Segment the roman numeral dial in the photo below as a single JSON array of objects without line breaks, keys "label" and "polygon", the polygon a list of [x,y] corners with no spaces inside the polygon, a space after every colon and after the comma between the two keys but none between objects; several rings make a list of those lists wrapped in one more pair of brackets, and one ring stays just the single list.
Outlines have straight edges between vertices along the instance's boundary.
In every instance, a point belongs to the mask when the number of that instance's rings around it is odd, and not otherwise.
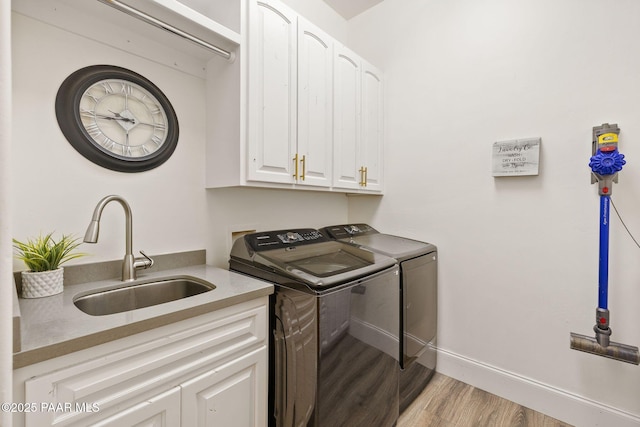
[{"label": "roman numeral dial", "polygon": [[162,147],[167,137],[167,116],[156,98],[141,86],[125,80],[109,79],[94,84],[87,89],[80,100],[80,114],[83,126],[89,135],[99,147],[117,155],[129,158],[137,158],[149,156]]},{"label": "roman numeral dial", "polygon": [[56,100],[56,113],[61,129],[71,144],[83,155],[93,162],[110,169],[127,172],[133,172],[151,169],[166,161],[175,149],[178,138],[178,121],[174,110],[166,96],[151,82],[135,72],[114,66],[92,66],[81,69],[70,75],[60,87]]}]

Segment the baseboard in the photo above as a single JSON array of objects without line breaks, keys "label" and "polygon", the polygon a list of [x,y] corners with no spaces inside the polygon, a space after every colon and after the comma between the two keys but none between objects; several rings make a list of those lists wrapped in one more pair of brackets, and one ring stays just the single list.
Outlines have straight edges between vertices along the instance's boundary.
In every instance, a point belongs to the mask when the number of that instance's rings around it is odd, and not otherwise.
[{"label": "baseboard", "polygon": [[628,427],[638,427],[640,423],[640,417],[615,408],[536,381],[466,357],[444,349],[438,348],[437,353],[438,360],[437,371],[443,374],[468,384],[494,394],[572,425],[582,427],[600,427],[605,426]]}]

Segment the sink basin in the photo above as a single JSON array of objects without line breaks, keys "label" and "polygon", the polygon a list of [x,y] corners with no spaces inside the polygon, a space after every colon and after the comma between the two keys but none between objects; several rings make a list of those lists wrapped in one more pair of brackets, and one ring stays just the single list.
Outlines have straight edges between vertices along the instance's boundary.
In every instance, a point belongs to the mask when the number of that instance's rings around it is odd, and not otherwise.
[{"label": "sink basin", "polygon": [[97,316],[112,314],[129,311],[165,303],[186,298],[214,290],[215,285],[189,277],[177,277],[147,282],[138,283],[127,286],[103,290],[74,298],[74,304],[82,311],[90,315]]}]

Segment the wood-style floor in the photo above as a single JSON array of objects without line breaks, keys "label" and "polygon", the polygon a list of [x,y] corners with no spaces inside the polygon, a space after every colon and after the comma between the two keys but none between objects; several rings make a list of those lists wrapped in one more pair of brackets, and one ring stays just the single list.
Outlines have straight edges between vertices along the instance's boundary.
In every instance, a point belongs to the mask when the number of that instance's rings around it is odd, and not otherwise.
[{"label": "wood-style floor", "polygon": [[567,424],[520,405],[446,376],[436,373],[426,388],[401,415],[397,427],[572,427]]}]

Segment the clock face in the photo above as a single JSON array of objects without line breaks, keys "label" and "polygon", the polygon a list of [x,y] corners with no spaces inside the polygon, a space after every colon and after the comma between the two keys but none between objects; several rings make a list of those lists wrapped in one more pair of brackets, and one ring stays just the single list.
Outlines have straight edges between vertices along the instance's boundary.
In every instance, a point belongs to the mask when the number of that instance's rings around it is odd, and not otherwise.
[{"label": "clock face", "polygon": [[80,100],[79,109],[82,125],[97,147],[112,155],[135,159],[151,155],[161,148],[167,139],[167,115],[157,99],[148,91],[142,87],[127,80],[105,79],[94,84],[85,91]]},{"label": "clock face", "polygon": [[112,66],[90,66],[77,71],[69,76],[60,87],[56,101],[56,115],[61,129],[73,147],[85,157],[95,163],[110,169],[125,172],[137,172],[152,169],[165,162],[174,151],[178,138],[178,123],[174,110],[165,95],[152,83],[143,77],[129,70]]}]

